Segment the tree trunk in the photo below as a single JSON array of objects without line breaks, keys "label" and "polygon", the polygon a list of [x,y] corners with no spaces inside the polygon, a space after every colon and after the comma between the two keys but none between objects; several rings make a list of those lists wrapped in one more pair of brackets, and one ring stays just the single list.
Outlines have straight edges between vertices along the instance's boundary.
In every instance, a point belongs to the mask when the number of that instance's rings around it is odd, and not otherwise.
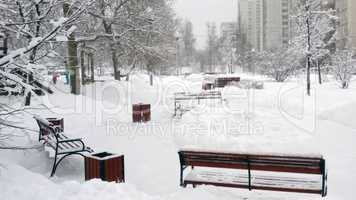
[{"label": "tree trunk", "polygon": [[311,94],[311,90],[310,92],[311,88],[311,83],[310,76],[311,60],[310,55],[308,55],[307,60],[308,58],[307,63],[307,95],[310,96]]},{"label": "tree trunk", "polygon": [[322,77],[321,70],[318,59],[317,61],[318,75],[318,80],[319,78],[318,82],[319,80],[319,84],[322,84]]},{"label": "tree trunk", "polygon": [[85,65],[85,60],[84,56],[85,54],[83,50],[82,50],[80,54],[81,64],[81,74],[82,84],[85,84],[85,67],[84,63]]},{"label": "tree trunk", "polygon": [[153,86],[153,75],[154,74],[150,73],[150,86]]},{"label": "tree trunk", "polygon": [[25,100],[25,106],[30,106],[31,100],[31,91],[27,93]]},{"label": "tree trunk", "polygon": [[90,62],[91,72],[91,80],[93,83],[95,78],[94,77],[94,72],[95,74],[94,69],[94,55],[93,54],[89,54],[90,58]]},{"label": "tree trunk", "polygon": [[114,76],[115,80],[121,81],[119,80],[121,79],[120,70],[118,68],[117,55],[116,50],[113,43],[111,46],[111,48],[112,60],[114,72]]},{"label": "tree trunk", "polygon": [[[76,69],[78,65],[77,44],[76,39],[74,33],[71,33],[68,38],[67,45],[68,56],[67,61],[67,69],[70,73],[70,79],[71,93],[74,94],[80,94],[80,80],[76,79],[79,78],[79,74],[75,73],[79,70],[76,70]],[[63,12],[65,17],[70,15],[71,11],[70,10],[71,5],[67,2],[63,2]],[[71,27],[65,27],[69,29]]]},{"label": "tree trunk", "polygon": [[[40,17],[41,16],[40,7],[38,3],[35,4],[35,9],[36,15],[37,15],[35,19],[34,18],[32,14],[32,20],[34,20],[34,21],[37,20],[35,30],[35,37],[39,37],[40,35],[40,31],[41,23],[37,17]],[[30,63],[34,64],[35,62],[37,52],[37,48],[39,47],[34,47],[29,57]]]},{"label": "tree trunk", "polygon": [[[310,96],[311,94],[311,83],[310,78],[311,60],[311,41],[310,18],[308,17],[306,21],[307,29],[307,40],[308,44],[307,61],[307,95]],[[309,12],[309,8],[307,5],[306,10],[308,12]]]}]

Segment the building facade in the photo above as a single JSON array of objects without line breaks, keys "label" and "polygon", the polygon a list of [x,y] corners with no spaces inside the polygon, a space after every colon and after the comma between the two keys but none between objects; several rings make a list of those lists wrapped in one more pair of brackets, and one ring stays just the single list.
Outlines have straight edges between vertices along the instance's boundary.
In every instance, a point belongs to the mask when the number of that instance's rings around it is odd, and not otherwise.
[{"label": "building facade", "polygon": [[222,22],[220,28],[220,36],[223,40],[223,42],[230,44],[228,45],[234,48],[237,48],[237,43],[239,38],[238,23],[236,22]]},{"label": "building facade", "polygon": [[297,0],[239,0],[239,20],[241,35],[245,37],[246,42],[250,45],[252,49],[259,51],[282,47],[288,45],[290,40],[293,36],[292,26],[290,18],[292,14],[296,9],[297,5]]},{"label": "building facade", "polygon": [[264,0],[239,0],[239,28],[241,35],[242,39],[247,46],[251,49],[258,51],[262,51],[264,48]]},{"label": "building facade", "polygon": [[337,14],[339,18],[338,23],[338,32],[337,30],[338,36],[338,40],[337,44],[338,48],[352,48],[355,52],[356,50],[356,1],[354,0],[335,0],[335,5]]},{"label": "building facade", "polygon": [[222,24],[221,22],[220,31],[220,36],[224,38],[228,38],[235,37],[237,35],[238,31],[238,24],[235,22],[223,22]]}]

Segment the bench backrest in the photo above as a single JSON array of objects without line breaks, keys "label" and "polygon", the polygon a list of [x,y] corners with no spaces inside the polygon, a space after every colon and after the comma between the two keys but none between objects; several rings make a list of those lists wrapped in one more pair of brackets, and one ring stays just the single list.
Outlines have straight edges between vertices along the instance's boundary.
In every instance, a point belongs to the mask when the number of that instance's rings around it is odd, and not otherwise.
[{"label": "bench backrest", "polygon": [[56,136],[56,132],[53,127],[52,127],[50,122],[48,122],[48,120],[42,118],[37,116],[34,116],[34,118],[36,121],[39,127],[39,138],[40,140],[44,138],[43,137],[47,136],[47,135],[51,134],[55,136]]},{"label": "bench backrest", "polygon": [[179,153],[180,161],[182,166],[189,166],[221,168],[240,169],[245,169],[265,171],[280,172],[296,173],[315,174],[325,174],[325,161],[322,157],[318,157],[278,155],[256,155],[224,153],[210,152],[186,151],[180,151]]},{"label": "bench backrest", "polygon": [[176,93],[174,94],[174,98],[175,100],[184,99],[184,100],[189,99],[207,98],[221,98],[222,96],[220,91],[213,91],[211,92],[195,93]]}]

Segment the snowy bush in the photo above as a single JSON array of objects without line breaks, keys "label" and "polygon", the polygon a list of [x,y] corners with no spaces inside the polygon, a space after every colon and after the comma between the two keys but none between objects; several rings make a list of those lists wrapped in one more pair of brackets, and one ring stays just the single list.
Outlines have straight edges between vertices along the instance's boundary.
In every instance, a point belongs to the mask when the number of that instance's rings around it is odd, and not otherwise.
[{"label": "snowy bush", "polygon": [[264,89],[264,83],[262,81],[250,80],[242,80],[236,85],[240,88],[245,89]]},{"label": "snowy bush", "polygon": [[284,82],[287,78],[293,74],[299,65],[299,57],[292,50],[286,49],[276,49],[278,50],[262,52],[260,55],[260,61],[259,65],[261,69],[260,69],[262,74],[266,75],[272,78],[278,82]]},{"label": "snowy bush", "polygon": [[349,50],[343,50],[335,53],[335,54],[332,58],[332,70],[333,74],[338,82],[340,83],[341,88],[346,89],[349,87],[349,84],[351,80],[352,76],[356,69],[356,59],[353,58],[353,52]]}]

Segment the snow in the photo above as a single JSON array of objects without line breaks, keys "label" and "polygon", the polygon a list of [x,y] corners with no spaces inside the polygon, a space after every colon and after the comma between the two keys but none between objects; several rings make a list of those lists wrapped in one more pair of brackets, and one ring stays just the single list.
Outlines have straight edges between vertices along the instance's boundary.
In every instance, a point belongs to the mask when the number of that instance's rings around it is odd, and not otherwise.
[{"label": "snow", "polygon": [[70,27],[66,32],[66,36],[69,37],[77,28],[77,26],[74,26],[74,25]]},{"label": "snow", "polygon": [[68,40],[67,36],[59,35],[55,37],[56,41],[64,42],[68,41]]},{"label": "snow", "polygon": [[[223,90],[224,102],[204,101],[191,111],[184,114],[181,119],[173,118],[173,92],[200,92],[203,75],[193,74],[186,77],[155,77],[153,86],[149,86],[149,76],[145,74],[131,75],[129,82],[108,80],[85,86],[81,95],[75,96],[67,94],[68,87],[59,81],[55,94],[35,100],[37,106],[46,105],[50,111],[36,109],[29,112],[44,117],[64,117],[66,135],[76,138],[81,137],[86,144],[97,152],[107,151],[125,155],[125,184],[106,183],[96,180],[83,182],[83,161],[81,157],[67,157],[59,167],[54,178],[48,178],[53,160],[41,149],[25,151],[0,151],[0,191],[3,200],[32,199],[136,199],[209,199],[289,200],[312,200],[321,199],[320,195],[316,195],[245,190],[207,186],[202,186],[195,189],[179,187],[179,162],[177,152],[181,149],[196,149],[204,151],[210,150],[228,152],[271,153],[316,156],[324,156],[328,169],[328,196],[324,199],[339,200],[354,199],[353,187],[356,174],[352,172],[356,167],[355,145],[356,141],[355,124],[356,85],[352,82],[348,90],[340,90],[336,82],[328,82],[314,88],[312,97],[306,97],[302,79],[294,78],[285,83],[277,83],[258,76],[238,74],[243,79],[253,79],[264,81],[264,90],[248,90],[230,86]],[[144,124],[131,123],[132,103],[151,103],[152,121]],[[38,128],[32,116],[27,112],[12,119],[34,130]],[[15,141],[17,145],[38,145],[36,132],[28,132],[28,137],[16,137]]]},{"label": "snow", "polygon": [[29,46],[34,46],[38,44],[42,39],[43,41],[43,38],[41,37],[35,37],[37,38],[33,38],[29,44]]},{"label": "snow", "polygon": [[63,26],[61,25],[68,20],[68,19],[69,18],[61,17],[57,20],[51,20],[50,23],[55,27]]}]

